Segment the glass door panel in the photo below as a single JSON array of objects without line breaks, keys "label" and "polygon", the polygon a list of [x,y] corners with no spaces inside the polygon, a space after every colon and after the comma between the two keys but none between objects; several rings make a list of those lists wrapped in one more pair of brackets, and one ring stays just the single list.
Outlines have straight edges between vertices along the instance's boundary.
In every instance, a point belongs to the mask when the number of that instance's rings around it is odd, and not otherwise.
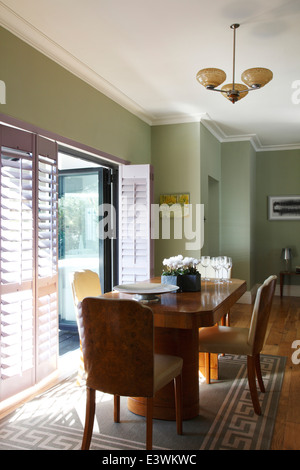
[{"label": "glass door panel", "polygon": [[100,261],[99,242],[99,226],[97,212],[98,214],[99,196],[99,173],[87,173],[79,172],[78,174],[66,175],[60,175],[59,221],[59,308],[60,322],[73,322],[76,320],[71,289],[70,278],[71,273],[76,270],[85,269],[91,269],[99,274]]},{"label": "glass door panel", "polygon": [[93,161],[59,152],[59,188],[58,209],[59,227],[58,234],[59,256],[58,264],[59,274],[59,321],[61,330],[76,327],[76,315],[71,286],[71,276],[73,272],[83,269],[89,269],[99,274],[102,293],[111,289],[116,270],[114,266],[115,258],[113,254],[115,250],[114,240],[104,239],[100,233],[101,227],[100,220],[103,216],[99,208],[103,204],[112,203],[112,195],[117,194],[117,185],[110,176],[113,170]]}]

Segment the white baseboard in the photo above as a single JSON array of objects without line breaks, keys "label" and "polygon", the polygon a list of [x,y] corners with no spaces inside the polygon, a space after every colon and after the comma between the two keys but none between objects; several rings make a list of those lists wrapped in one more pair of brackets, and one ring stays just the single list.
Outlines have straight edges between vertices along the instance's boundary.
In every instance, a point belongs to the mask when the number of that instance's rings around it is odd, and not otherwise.
[{"label": "white baseboard", "polygon": [[252,295],[251,291],[246,291],[242,296],[237,302],[237,303],[248,304],[252,304]]},{"label": "white baseboard", "polygon": [[257,290],[259,286],[259,284],[255,284],[250,291],[246,291],[237,303],[250,304],[254,303],[254,302],[256,295]]},{"label": "white baseboard", "polygon": [[[300,285],[294,285],[284,284],[283,289],[283,296],[290,296],[299,297],[300,295]],[[281,285],[277,284],[275,292],[275,296],[276,295],[280,296],[280,286]]]},{"label": "white baseboard", "polygon": [[[251,304],[254,302],[257,290],[260,285],[261,284],[257,284],[250,290],[252,291],[246,291],[243,295],[237,302],[238,303],[247,304]],[[283,286],[283,296],[287,296],[300,297],[300,285],[289,285],[287,284]],[[280,286],[278,283],[276,286],[275,292],[275,296],[280,296]]]}]

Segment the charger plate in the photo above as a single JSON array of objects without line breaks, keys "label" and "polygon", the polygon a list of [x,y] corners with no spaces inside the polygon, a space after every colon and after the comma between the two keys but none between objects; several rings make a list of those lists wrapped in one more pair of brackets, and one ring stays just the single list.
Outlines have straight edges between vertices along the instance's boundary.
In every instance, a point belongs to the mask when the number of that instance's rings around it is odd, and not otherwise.
[{"label": "charger plate", "polygon": [[179,287],[175,285],[155,283],[148,283],[138,282],[140,283],[124,284],[118,285],[113,288],[117,292],[129,294],[134,294],[134,300],[142,302],[156,302],[161,299],[156,295],[178,291]]}]

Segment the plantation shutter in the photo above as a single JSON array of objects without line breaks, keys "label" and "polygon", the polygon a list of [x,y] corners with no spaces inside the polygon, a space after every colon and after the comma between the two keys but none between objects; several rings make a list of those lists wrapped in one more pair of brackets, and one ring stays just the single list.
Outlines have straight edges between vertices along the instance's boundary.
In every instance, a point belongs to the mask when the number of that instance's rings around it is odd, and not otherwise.
[{"label": "plantation shutter", "polygon": [[151,205],[153,197],[153,173],[151,165],[126,165],[120,167],[119,172],[119,284],[130,283],[146,280],[153,276],[153,242],[151,238]]},{"label": "plantation shutter", "polygon": [[32,134],[1,126],[1,171],[0,175],[1,197],[0,211],[1,217],[0,237],[1,251],[0,267],[1,283],[1,319],[0,366],[1,374],[0,389],[1,399],[6,398],[34,384],[35,378],[35,315],[34,311],[35,305],[34,296],[35,292],[34,277],[34,193],[33,189],[34,173],[34,138]]},{"label": "plantation shutter", "polygon": [[57,368],[58,348],[58,269],[57,241],[58,239],[57,224],[58,185],[57,154],[57,143],[38,136],[37,137],[37,188],[36,195],[37,214],[36,227],[37,235],[36,258],[36,284],[37,314],[37,366],[36,370],[37,374],[37,381],[39,381]]},{"label": "plantation shutter", "polygon": [[57,215],[57,152],[56,143],[31,133],[0,125],[1,166],[0,179],[0,277],[0,394],[0,400],[5,399],[34,385],[57,368],[58,348],[57,279]]}]

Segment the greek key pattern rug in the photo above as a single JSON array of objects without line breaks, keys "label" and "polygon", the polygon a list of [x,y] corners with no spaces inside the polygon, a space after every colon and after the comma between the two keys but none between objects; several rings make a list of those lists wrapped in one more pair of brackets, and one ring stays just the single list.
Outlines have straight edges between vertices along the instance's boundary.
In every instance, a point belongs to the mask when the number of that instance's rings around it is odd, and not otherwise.
[{"label": "greek key pattern rug", "polygon": [[[255,449],[262,450],[270,447],[284,372],[285,358],[273,356],[262,356],[261,364],[266,393],[259,395],[263,414],[259,416],[254,414],[247,379],[246,357],[241,356],[225,356],[219,358],[219,380],[210,384],[200,383],[200,408],[198,417],[183,422],[183,436],[177,436],[175,422],[153,420],[153,450],[180,450]],[[22,406],[0,421],[0,450],[80,450],[85,416],[85,386],[76,386],[76,376],[73,376]],[[121,399],[121,423],[113,423],[113,396],[97,392],[97,403],[94,430],[92,439],[91,450],[143,450],[145,446],[145,419],[128,411],[126,398]]]}]

